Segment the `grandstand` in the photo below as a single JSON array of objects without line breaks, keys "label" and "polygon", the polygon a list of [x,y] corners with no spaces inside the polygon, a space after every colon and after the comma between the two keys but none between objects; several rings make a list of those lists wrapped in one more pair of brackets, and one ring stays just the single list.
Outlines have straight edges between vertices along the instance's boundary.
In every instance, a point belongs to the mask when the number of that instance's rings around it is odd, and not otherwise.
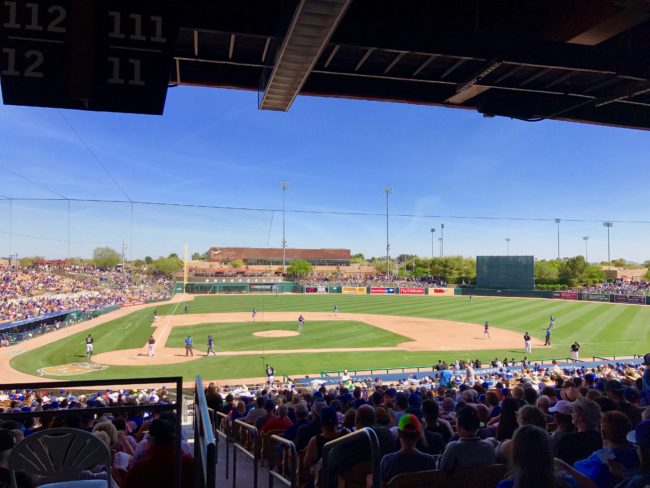
[{"label": "grandstand", "polygon": [[[215,267],[199,265],[176,282],[143,260],[139,268],[71,264],[71,260],[47,260],[20,267],[13,238],[40,239],[14,230],[17,224],[39,225],[14,216],[14,199],[0,195],[8,204],[8,253],[0,278],[0,486],[46,487],[189,488],[288,486],[292,488],[545,487],[642,487],[650,484],[650,354],[646,354],[649,284],[638,275],[561,290],[533,290],[530,255],[524,258],[525,274],[507,273],[479,288],[449,286],[434,276],[412,276],[370,276],[357,268],[352,276],[313,275],[297,283],[268,268],[300,258],[331,271],[350,266],[349,249],[211,248],[207,258]],[[4,104],[162,115],[169,88],[181,85],[257,90],[259,109],[288,111],[299,94],[473,109],[488,118],[502,116],[532,122],[552,119],[650,130],[650,86],[647,47],[650,43],[650,8],[646,2],[603,0],[551,0],[544,2],[424,2],[413,0],[381,4],[367,0],[272,0],[160,2],[4,2],[0,9],[0,77]],[[523,343],[524,326],[535,336],[552,327],[563,348],[562,354],[513,358],[511,339]],[[127,199],[94,201],[128,206],[131,243],[122,242],[121,261],[133,247],[134,211],[152,203],[135,201],[115,180],[86,141],[78,133],[74,143],[87,150]],[[182,326],[215,334],[218,351],[211,358],[187,337],[184,353],[172,343]],[[67,217],[67,238],[49,237],[71,248],[72,199],[59,193],[64,182],[53,183]],[[365,363],[351,370],[317,368],[321,358]],[[223,376],[214,382],[204,372],[232,375],[235,367],[266,373],[267,378]],[[277,365],[297,367],[321,369],[317,374],[292,378]],[[406,361],[404,352],[431,360],[433,339],[441,341],[431,364]],[[174,217],[165,205],[163,236],[174,238]],[[386,186],[386,267],[390,268],[388,193]],[[107,363],[94,360],[91,332],[106,342],[94,345]],[[404,361],[399,368],[379,361],[390,353]],[[594,344],[608,346],[601,356],[583,354]],[[297,314],[308,316],[304,333],[295,331]],[[502,354],[489,364],[468,354]],[[287,348],[257,348],[266,339]],[[97,218],[111,232],[109,211]],[[249,269],[237,270],[228,265],[240,258]],[[363,315],[372,306],[376,328]],[[475,346],[451,351],[462,339]],[[154,362],[153,345],[167,363]],[[21,131],[32,133],[30,125],[22,120]],[[367,341],[368,348],[345,348]]]}]

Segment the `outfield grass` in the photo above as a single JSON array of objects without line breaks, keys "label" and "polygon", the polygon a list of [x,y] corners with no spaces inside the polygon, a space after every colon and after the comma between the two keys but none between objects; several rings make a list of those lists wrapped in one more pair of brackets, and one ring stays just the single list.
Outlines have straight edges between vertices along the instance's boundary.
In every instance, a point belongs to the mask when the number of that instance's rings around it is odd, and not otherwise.
[{"label": "outfield grass", "polygon": [[215,351],[277,350],[284,349],[334,348],[395,346],[400,343],[410,341],[409,338],[357,321],[338,320],[334,321],[306,321],[302,334],[296,336],[275,338],[252,336],[254,332],[274,330],[297,332],[297,322],[273,322],[200,324],[193,326],[174,327],[167,341],[166,347],[184,348],[184,339],[190,334],[194,340],[194,349],[205,352],[207,348],[207,336],[212,335],[215,341],[214,346]]},{"label": "outfield grass", "polygon": [[[471,303],[467,297],[353,296],[347,295],[237,295],[200,297],[188,303],[191,313],[234,312],[250,312],[254,306],[258,313],[258,323],[263,320],[265,311],[290,311],[306,314],[306,328],[313,324],[307,314],[312,311],[331,312],[335,303],[342,313],[369,313],[437,318],[482,324],[486,319],[493,326],[492,334],[498,334],[498,327],[543,338],[550,314],[556,317],[557,330],[553,331],[553,347],[535,348],[529,358],[534,359],[569,356],[569,346],[575,339],[582,344],[581,356],[604,355],[628,355],[650,351],[650,307],[604,303],[533,299],[474,297]],[[448,353],[391,351],[324,354],[274,354],[203,358],[184,364],[143,367],[111,367],[107,370],[69,378],[82,379],[167,375],[182,375],[188,380],[199,372],[206,380],[263,376],[263,361],[272,362],[278,374],[302,374],[334,369],[358,369],[432,364],[439,359],[478,357],[487,361],[496,357],[523,358],[523,339],[521,349],[481,351],[453,351],[453,343]],[[142,310],[92,329],[96,352],[143,347],[151,331],[152,310]],[[11,363],[14,368],[32,374],[41,367],[84,361],[84,333],[79,333],[40,349],[19,355]],[[157,307],[159,315],[183,312],[184,303]],[[300,340],[306,340],[300,347],[325,347],[322,335],[310,341],[306,333]],[[360,347],[355,337],[342,347]],[[284,350],[288,338],[283,338],[279,343]],[[188,329],[179,328],[174,333],[186,334]],[[334,330],[324,326],[324,331],[333,334]],[[217,334],[214,345],[221,347]]]}]

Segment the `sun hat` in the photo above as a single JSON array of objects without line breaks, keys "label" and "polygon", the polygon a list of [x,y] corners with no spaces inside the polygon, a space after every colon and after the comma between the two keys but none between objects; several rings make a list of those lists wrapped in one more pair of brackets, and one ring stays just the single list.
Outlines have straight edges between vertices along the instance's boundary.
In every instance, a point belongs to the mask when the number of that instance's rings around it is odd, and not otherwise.
[{"label": "sun hat", "polygon": [[400,417],[398,428],[399,432],[408,432],[417,433],[421,432],[422,427],[420,422],[416,416],[412,414],[405,414]]}]

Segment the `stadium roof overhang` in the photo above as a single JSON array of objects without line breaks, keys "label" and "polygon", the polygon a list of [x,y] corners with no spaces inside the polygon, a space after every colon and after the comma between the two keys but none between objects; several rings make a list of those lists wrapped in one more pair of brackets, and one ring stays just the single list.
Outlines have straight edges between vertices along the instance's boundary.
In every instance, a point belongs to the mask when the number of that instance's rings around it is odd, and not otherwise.
[{"label": "stadium roof overhang", "polygon": [[2,30],[2,91],[5,104],[30,105],[158,114],[162,113],[168,86],[188,85],[256,90],[261,109],[288,110],[298,94],[400,102],[471,109],[488,116],[500,115],[532,121],[556,119],[649,129],[650,117],[650,3],[645,0],[547,0],[535,2],[476,0],[452,0],[444,2],[360,0],[137,0],[102,2],[36,0],[32,2],[5,2],[0,19]]}]

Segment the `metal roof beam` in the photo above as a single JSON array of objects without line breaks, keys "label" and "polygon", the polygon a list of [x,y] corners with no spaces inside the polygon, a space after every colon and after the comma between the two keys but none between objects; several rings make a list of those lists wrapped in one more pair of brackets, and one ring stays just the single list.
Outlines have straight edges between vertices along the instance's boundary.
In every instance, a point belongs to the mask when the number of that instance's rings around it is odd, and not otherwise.
[{"label": "metal roof beam", "polygon": [[280,48],[277,53],[274,67],[264,86],[259,109],[287,111],[303,86],[328,43],[332,35],[348,8],[352,0],[301,0],[296,9],[290,25]]}]

